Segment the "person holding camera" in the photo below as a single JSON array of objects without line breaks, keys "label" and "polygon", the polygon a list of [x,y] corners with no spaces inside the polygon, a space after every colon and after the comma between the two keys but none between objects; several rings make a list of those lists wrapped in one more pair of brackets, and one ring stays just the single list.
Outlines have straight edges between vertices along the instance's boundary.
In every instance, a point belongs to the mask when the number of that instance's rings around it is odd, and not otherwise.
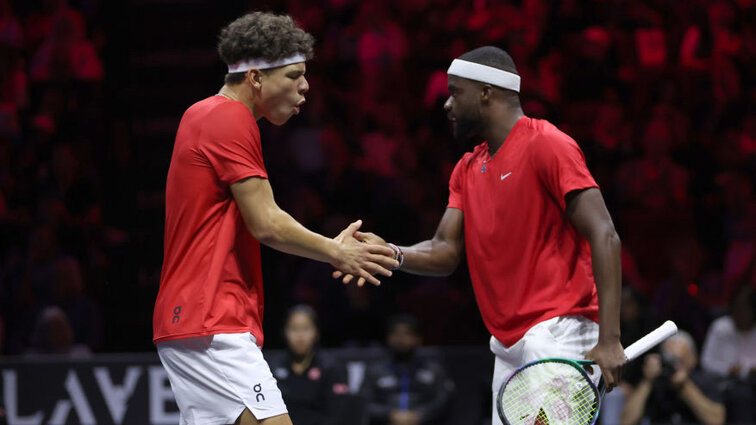
[{"label": "person holding camera", "polygon": [[718,377],[698,369],[698,359],[694,339],[686,331],[680,331],[661,345],[661,354],[649,354],[644,359],[642,378],[629,395],[621,416],[621,425],[633,425],[641,422],[666,423],[676,424],[683,423],[723,424],[726,416],[722,382]]}]

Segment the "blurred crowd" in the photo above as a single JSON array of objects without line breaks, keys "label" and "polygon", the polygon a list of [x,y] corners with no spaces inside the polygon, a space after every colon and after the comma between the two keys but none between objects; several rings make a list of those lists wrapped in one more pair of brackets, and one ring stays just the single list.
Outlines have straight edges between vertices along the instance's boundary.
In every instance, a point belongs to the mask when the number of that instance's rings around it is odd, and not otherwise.
[{"label": "blurred crowd", "polygon": [[[445,70],[452,58],[479,45],[493,44],[511,52],[523,80],[522,99],[526,115],[551,120],[578,141],[603,192],[623,242],[623,281],[649,309],[644,318],[674,319],[701,347],[711,321],[727,312],[728,302],[739,287],[756,285],[756,107],[756,26],[756,2],[748,0],[632,1],[611,0],[429,1],[288,0],[271,3],[272,9],[290,14],[317,39],[316,58],[307,65],[311,90],[303,113],[280,129],[261,122],[267,166],[278,202],[306,226],[333,236],[351,219],[362,218],[367,229],[401,245],[431,237],[446,205],[448,179],[455,162],[469,146],[452,140],[442,107],[447,95]],[[102,3],[95,0],[0,1],[0,354],[150,350],[151,311],[158,285],[161,259],[142,255],[162,251],[162,219],[140,213],[141,205],[162,205],[162,193],[143,190],[132,181],[148,179],[162,188],[168,167],[144,170],[136,166],[127,118],[108,96],[121,82],[111,76],[105,45],[113,36],[100,18]],[[310,304],[320,313],[322,342],[327,346],[364,345],[381,340],[380,325],[388,314],[408,311],[424,322],[424,341],[432,345],[485,343],[486,337],[464,269],[448,278],[418,278],[399,273],[379,288],[344,287],[330,279],[330,267],[265,250],[266,325],[272,346],[281,346],[285,307],[300,303]]]},{"label": "blurred crowd", "polygon": [[107,264],[106,246],[107,226],[103,213],[102,180],[96,165],[103,151],[97,146],[102,138],[100,124],[104,115],[99,108],[104,67],[98,53],[98,37],[90,5],[83,2],[75,9],[62,0],[11,3],[7,0],[0,0],[0,353],[82,353],[102,349],[102,316],[95,301],[102,288],[102,277]]}]

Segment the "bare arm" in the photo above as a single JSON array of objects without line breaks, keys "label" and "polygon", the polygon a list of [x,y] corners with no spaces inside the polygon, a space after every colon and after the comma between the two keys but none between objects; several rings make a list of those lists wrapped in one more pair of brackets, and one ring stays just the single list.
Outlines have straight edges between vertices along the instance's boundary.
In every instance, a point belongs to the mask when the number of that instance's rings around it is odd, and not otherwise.
[{"label": "bare arm", "polygon": [[393,258],[393,252],[389,247],[358,243],[352,236],[362,222],[356,222],[351,225],[335,239],[330,239],[306,229],[275,203],[272,190],[267,179],[254,177],[231,184],[231,191],[249,232],[260,242],[280,251],[333,264],[336,268],[359,276],[374,284],[381,283],[372,275],[378,273],[388,276],[392,273],[386,269],[397,265]]},{"label": "bare arm", "polygon": [[647,401],[653,388],[653,382],[644,378],[635,388],[627,399],[622,412],[620,421],[621,425],[634,425],[638,423],[643,416],[646,406]]},{"label": "bare arm", "polygon": [[644,357],[643,362],[643,378],[630,394],[626,402],[622,412],[620,421],[621,425],[635,425],[641,420],[645,412],[647,402],[653,389],[654,381],[658,378],[662,371],[661,360],[658,354],[653,353]]},{"label": "bare arm", "polygon": [[[400,247],[404,255],[404,262],[400,270],[413,274],[433,276],[445,276],[453,273],[460,261],[464,251],[463,214],[461,210],[453,208],[447,208],[433,238],[408,247]],[[380,237],[372,233],[366,232],[356,232],[355,237],[359,240],[376,245],[387,246],[386,242]],[[349,283],[354,277],[336,270],[332,276],[337,279],[343,276],[343,283]]]},{"label": "bare arm", "polygon": [[408,247],[401,247],[404,254],[404,263],[400,270],[413,274],[435,276],[444,276],[452,274],[461,260],[464,251],[463,214],[461,210],[453,208],[447,208],[432,239],[424,241]]},{"label": "bare arm", "polygon": [[679,391],[680,397],[690,408],[699,420],[703,423],[709,425],[722,425],[725,421],[726,413],[724,405],[711,400],[688,378],[681,386]]},{"label": "bare arm", "polygon": [[566,198],[567,202],[566,213],[578,232],[585,237],[591,248],[593,270],[598,293],[599,309],[599,340],[597,346],[589,352],[586,357],[594,360],[601,368],[608,390],[619,384],[623,367],[626,361],[620,341],[620,325],[619,321],[621,297],[621,244],[600,192],[596,187],[583,190],[569,193]]}]

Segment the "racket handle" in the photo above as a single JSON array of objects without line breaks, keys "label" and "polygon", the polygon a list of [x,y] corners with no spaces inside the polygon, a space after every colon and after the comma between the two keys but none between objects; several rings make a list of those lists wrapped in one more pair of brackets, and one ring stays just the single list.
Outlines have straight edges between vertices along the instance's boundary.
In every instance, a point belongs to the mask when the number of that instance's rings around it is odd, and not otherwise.
[{"label": "racket handle", "polygon": [[677,325],[672,321],[668,320],[656,329],[629,346],[624,351],[629,362],[635,359],[660,343],[673,335],[677,332]]}]

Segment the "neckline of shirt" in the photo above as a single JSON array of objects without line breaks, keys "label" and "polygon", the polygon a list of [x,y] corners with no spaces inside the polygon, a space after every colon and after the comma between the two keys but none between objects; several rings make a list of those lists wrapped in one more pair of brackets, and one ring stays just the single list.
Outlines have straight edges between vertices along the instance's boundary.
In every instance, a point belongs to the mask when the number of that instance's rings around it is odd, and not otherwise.
[{"label": "neckline of shirt", "polygon": [[484,156],[482,160],[482,164],[485,165],[489,164],[496,158],[500,156],[499,154],[504,150],[504,147],[508,145],[507,142],[515,131],[520,125],[520,123],[524,123],[524,118],[529,118],[525,115],[522,115],[516,122],[505,139],[494,154],[490,155],[488,152],[488,140],[484,141],[482,145],[484,154]]}]

